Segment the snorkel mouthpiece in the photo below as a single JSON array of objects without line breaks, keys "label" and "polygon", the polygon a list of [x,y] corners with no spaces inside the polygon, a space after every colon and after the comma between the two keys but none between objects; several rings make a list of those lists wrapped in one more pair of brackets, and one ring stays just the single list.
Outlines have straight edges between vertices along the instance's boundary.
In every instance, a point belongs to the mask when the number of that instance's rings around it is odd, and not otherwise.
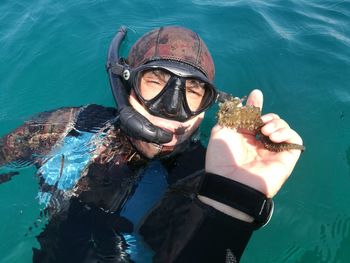
[{"label": "snorkel mouthpiece", "polygon": [[158,144],[163,144],[171,141],[173,134],[162,129],[154,125],[150,122],[144,116],[139,113],[133,108],[129,106],[120,110],[120,122],[122,123],[122,127],[125,133],[136,139],[147,140],[145,141],[152,142]]},{"label": "snorkel mouthpiece", "polygon": [[136,139],[140,139],[159,144],[163,144],[172,141],[173,133],[164,130],[154,125],[146,118],[131,106],[128,99],[128,93],[121,77],[122,76],[129,72],[125,64],[121,64],[121,60],[119,57],[119,51],[120,45],[126,36],[127,30],[125,26],[121,26],[116,35],[113,39],[109,47],[106,67],[109,76],[109,80],[115,102],[116,102],[119,114],[119,118],[121,129],[126,133]]}]

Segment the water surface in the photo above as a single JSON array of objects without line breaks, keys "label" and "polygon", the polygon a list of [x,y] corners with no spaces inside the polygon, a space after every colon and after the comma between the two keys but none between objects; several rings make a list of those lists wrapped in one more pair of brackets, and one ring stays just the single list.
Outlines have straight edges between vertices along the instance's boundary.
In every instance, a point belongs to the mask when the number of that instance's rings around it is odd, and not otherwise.
[{"label": "water surface", "polygon": [[[216,64],[216,85],[221,89],[242,97],[255,88],[261,88],[265,97],[264,112],[276,112],[301,134],[307,148],[290,179],[275,199],[276,209],[270,224],[254,235],[241,262],[350,262],[350,206],[349,202],[350,170],[350,1],[308,1],[304,0],[284,1],[195,0],[189,1],[177,0],[166,3],[160,0],[140,1],[87,0],[83,1],[25,0],[10,1],[5,0],[0,3],[0,135],[5,134],[35,113],[64,106],[77,106],[89,103],[96,103],[108,106],[114,105],[104,66],[109,42],[120,25],[127,25],[130,31],[121,51],[125,55],[133,42],[142,34],[155,27],[175,24],[188,27],[198,32],[208,45]],[[0,185],[0,262],[31,262],[32,249],[38,245],[35,238],[43,223],[37,220],[41,209],[36,199],[38,188],[33,167],[21,169],[21,174],[8,183]],[[210,127],[215,123],[214,108],[208,114],[203,126],[203,142],[207,141]]]}]

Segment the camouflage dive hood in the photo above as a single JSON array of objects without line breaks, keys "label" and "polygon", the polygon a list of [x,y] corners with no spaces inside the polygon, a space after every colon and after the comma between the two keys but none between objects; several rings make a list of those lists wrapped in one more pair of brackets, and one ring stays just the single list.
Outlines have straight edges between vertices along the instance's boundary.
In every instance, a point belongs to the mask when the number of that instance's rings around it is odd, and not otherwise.
[{"label": "camouflage dive hood", "polygon": [[196,69],[200,70],[208,79],[208,81],[213,81],[215,72],[213,60],[208,49],[202,39],[194,32],[185,28],[177,26],[171,26],[167,27],[162,27],[147,33],[138,40],[132,47],[127,59],[128,64],[132,67],[137,67],[153,61],[163,60],[170,61],[178,61],[190,65]]}]

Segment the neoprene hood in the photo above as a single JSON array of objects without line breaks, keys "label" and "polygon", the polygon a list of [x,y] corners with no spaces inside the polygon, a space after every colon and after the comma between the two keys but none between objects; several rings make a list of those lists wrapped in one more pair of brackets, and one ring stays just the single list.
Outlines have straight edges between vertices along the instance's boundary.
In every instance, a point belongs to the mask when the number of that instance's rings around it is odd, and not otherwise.
[{"label": "neoprene hood", "polygon": [[144,35],[132,46],[127,59],[129,66],[134,68],[152,61],[162,60],[165,61],[178,61],[192,66],[200,71],[205,75],[209,82],[213,81],[215,72],[213,60],[208,49],[202,39],[198,35],[197,33],[185,28],[177,26],[169,26],[167,27],[162,27],[149,32]]}]

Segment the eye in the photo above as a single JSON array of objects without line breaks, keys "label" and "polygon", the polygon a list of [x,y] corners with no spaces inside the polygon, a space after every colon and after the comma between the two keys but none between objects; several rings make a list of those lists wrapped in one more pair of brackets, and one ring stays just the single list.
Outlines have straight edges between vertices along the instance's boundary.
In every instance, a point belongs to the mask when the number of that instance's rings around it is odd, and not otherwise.
[{"label": "eye", "polygon": [[201,97],[203,97],[205,92],[205,84],[196,80],[191,79],[186,81],[186,92],[191,93],[189,94],[195,95]]},{"label": "eye", "polygon": [[196,88],[194,88],[190,87],[185,90],[189,93],[191,93],[198,96],[202,96],[202,95],[201,91]]},{"label": "eye", "polygon": [[150,84],[155,84],[159,85],[162,83],[157,79],[146,79],[146,82]]},{"label": "eye", "polygon": [[163,86],[164,84],[164,82],[162,80],[155,76],[146,76],[146,74],[143,78],[144,83],[148,86]]},{"label": "eye", "polygon": [[158,71],[145,71],[140,80],[139,85],[135,88],[139,89],[140,94],[143,99],[148,100],[152,99],[160,93],[164,88],[166,84],[163,74],[158,73]]},{"label": "eye", "polygon": [[169,78],[171,77],[167,74],[158,70],[153,70],[155,71],[149,71],[144,73],[143,78],[147,84],[152,85],[159,85],[164,86]]}]

